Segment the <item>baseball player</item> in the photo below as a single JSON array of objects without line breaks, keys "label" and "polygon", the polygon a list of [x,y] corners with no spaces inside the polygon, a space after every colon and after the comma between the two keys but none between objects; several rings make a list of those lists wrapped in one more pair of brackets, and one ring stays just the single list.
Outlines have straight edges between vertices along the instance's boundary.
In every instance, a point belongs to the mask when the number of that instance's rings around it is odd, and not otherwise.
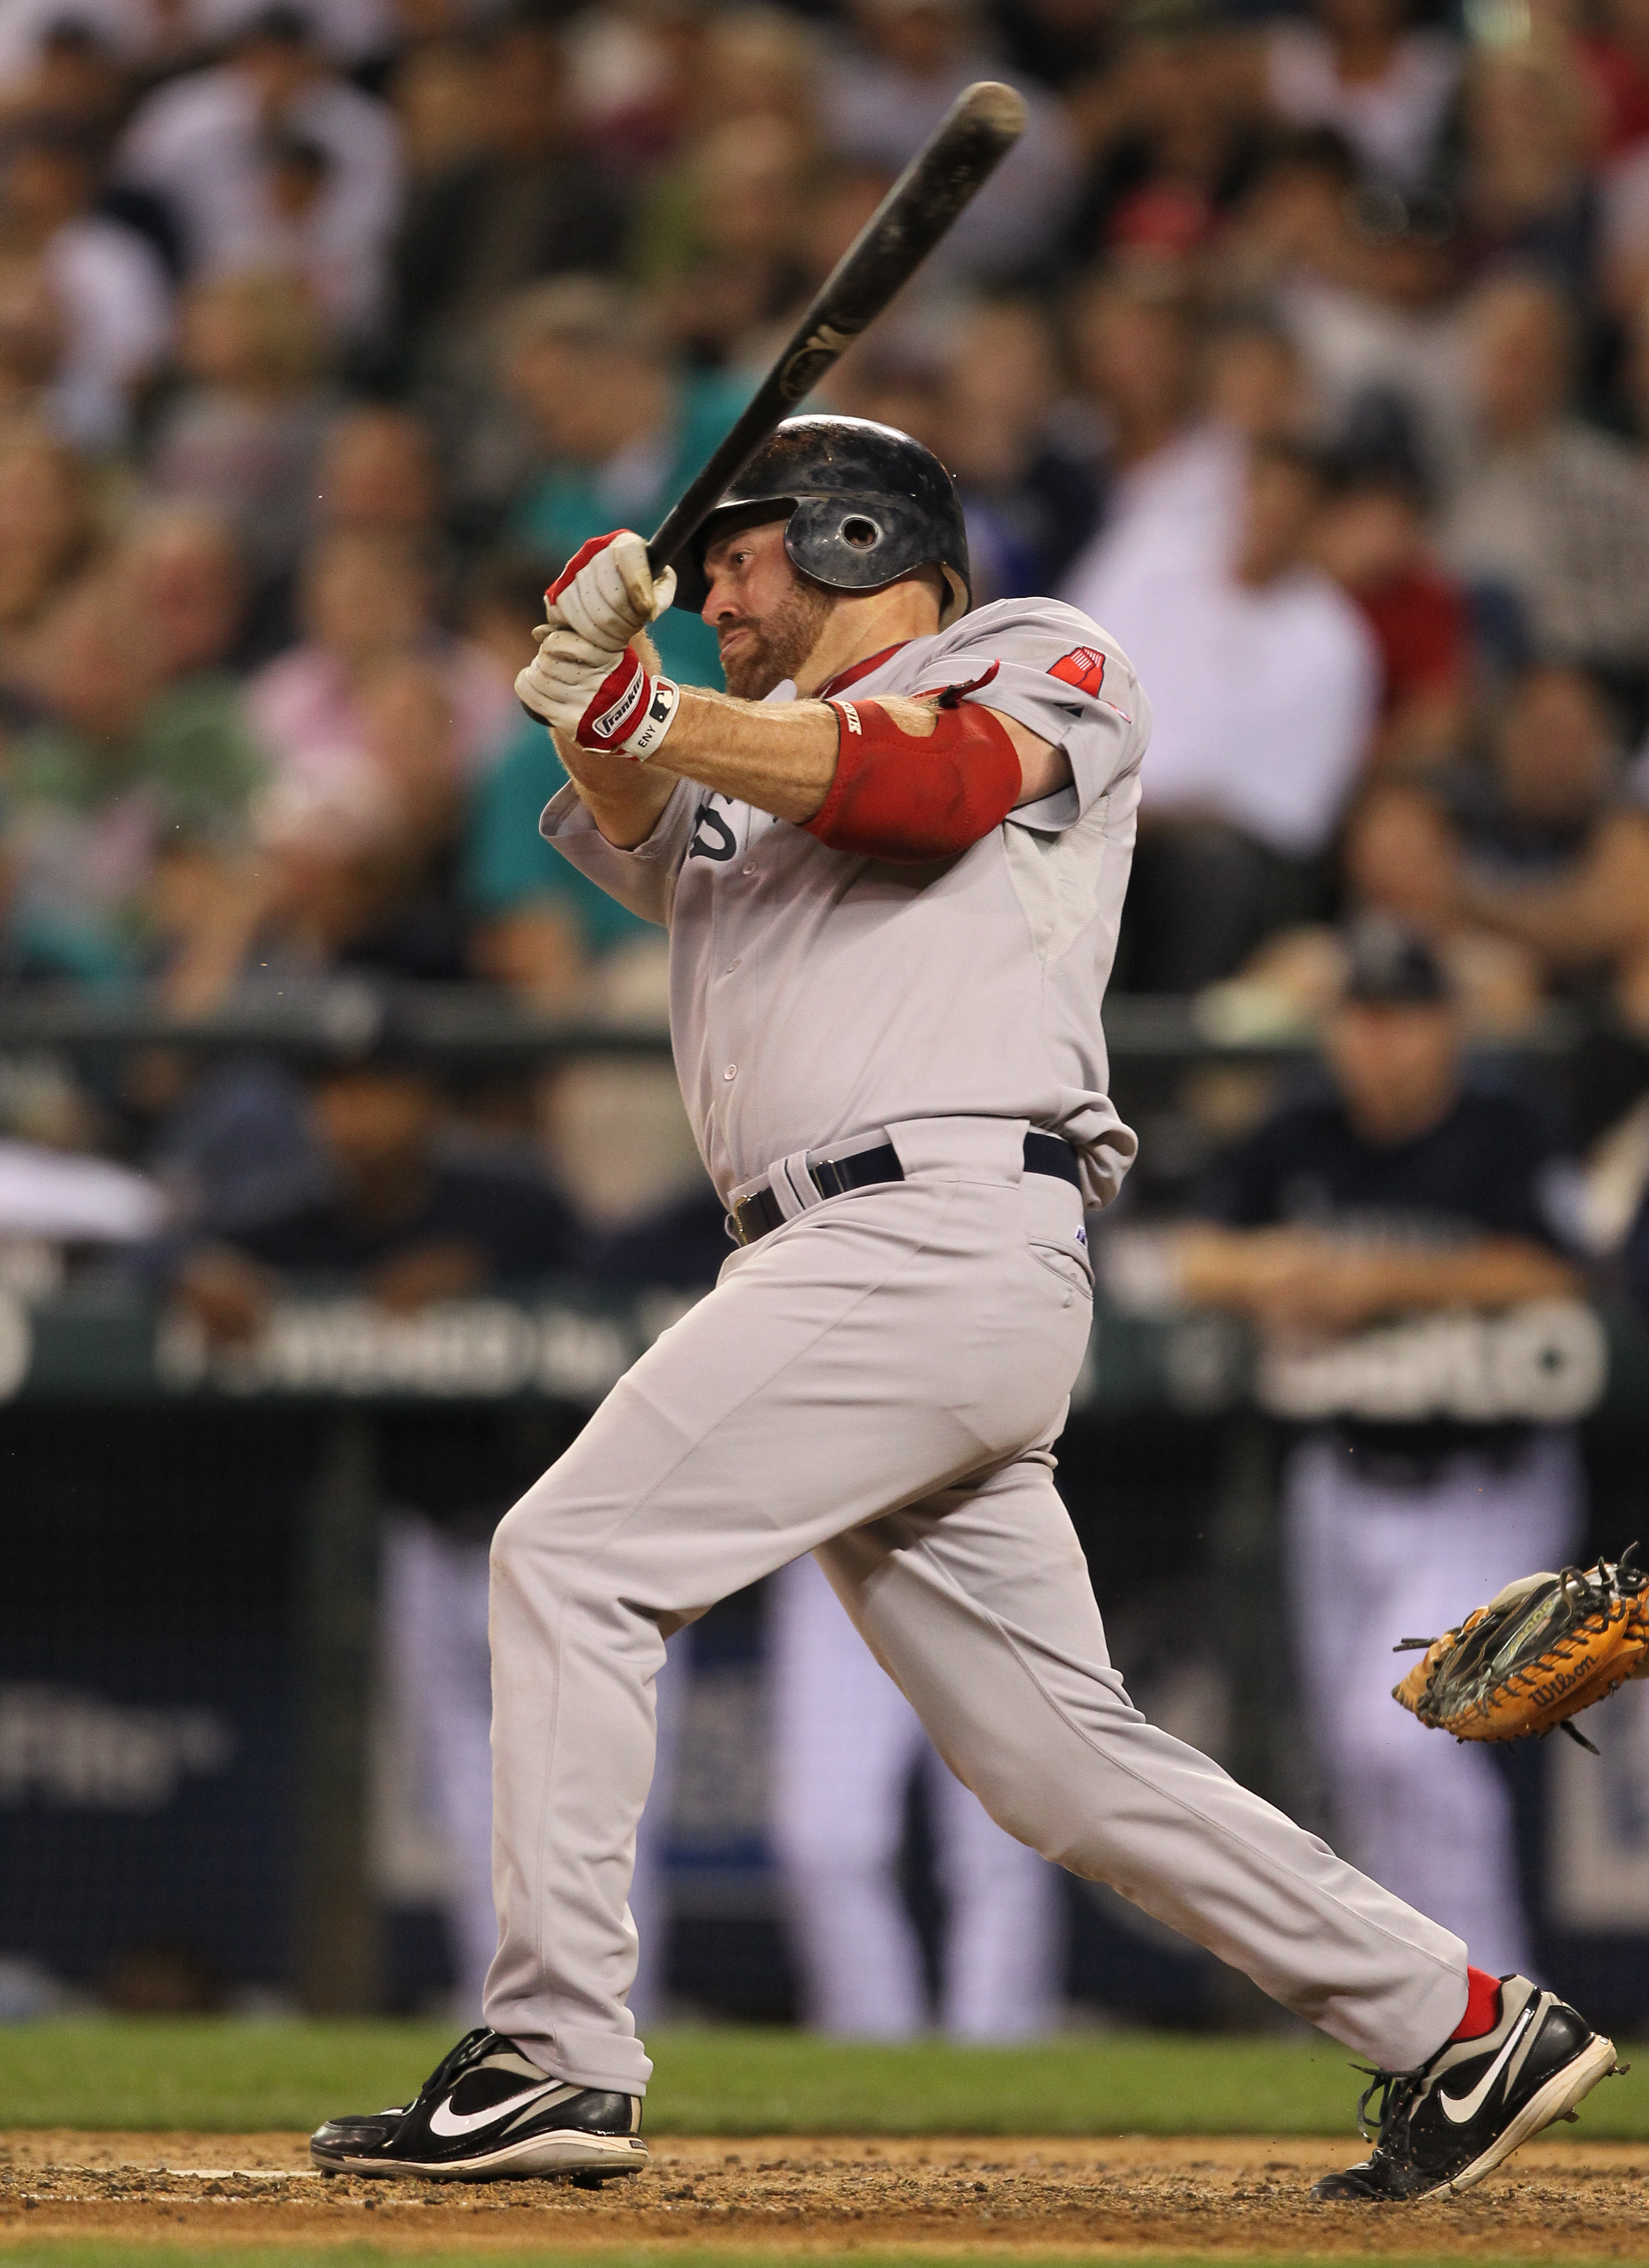
[{"label": "baseball player", "polygon": [[1614,2068],[1615,2048],[1546,1991],[1469,1967],[1466,1947],[1136,1712],[1112,1667],[1081,1551],[1052,1482],[1053,1452],[1092,1322],[1083,1207],[1114,1197],[1137,1145],[1109,1101],[1100,1010],[1128,873],[1149,710],[1124,654],[1084,615],[1052,601],[1003,601],[972,614],[961,516],[945,468],[909,437],[854,419],[798,418],[782,426],[699,532],[680,583],[718,635],[728,694],[680,688],[657,672],[641,632],[677,593],[628,531],[584,549],[549,593],[549,625],[517,689],[552,728],[570,776],[541,828],[585,873],[671,934],[673,1045],[690,1118],[737,1241],[715,1290],[659,1339],[497,1531],[492,1555],[494,1885],[501,1929],[481,2028],[458,2044],[406,2107],[328,2122],[313,2139],[316,2163],[334,2170],[475,2178],[571,2170],[594,2180],[638,2167],[648,2061],[624,2002],[637,1953],[625,1893],[653,1755],[652,1686],[669,1633],[725,1594],[812,1550],[872,1653],[908,1697],[946,1763],[1009,1832],[1184,1933],[1378,2067],[1385,2110],[1374,2153],[1324,2194],[1409,2198],[1476,2180]]},{"label": "baseball player", "polygon": [[[1440,1631],[1460,1618],[1461,1601],[1490,1597],[1531,1569],[1561,1566],[1572,1558],[1584,1527],[1579,1454],[1571,1430],[1548,1422],[1569,1378],[1584,1397],[1595,1381],[1557,1361],[1573,1332],[1596,1328],[1573,1301],[1581,1280],[1561,1245],[1555,1199],[1558,1147],[1540,1116],[1515,1096],[1462,1086],[1460,1024],[1436,958],[1418,938],[1374,919],[1351,934],[1344,991],[1323,1033],[1333,1094],[1286,1106],[1220,1167],[1209,1196],[1223,1227],[1185,1232],[1180,1256],[1183,1287],[1192,1297],[1247,1311],[1270,1335],[1264,1391],[1305,1423],[1284,1472],[1284,1534],[1299,1667],[1337,1842],[1367,1872],[1454,1929],[1494,1970],[1519,1969],[1528,1957],[1508,1786],[1483,1745],[1440,1740],[1390,1701],[1397,1638]],[[1533,1362],[1506,1360],[1506,1333],[1543,1321],[1545,1339]]]}]

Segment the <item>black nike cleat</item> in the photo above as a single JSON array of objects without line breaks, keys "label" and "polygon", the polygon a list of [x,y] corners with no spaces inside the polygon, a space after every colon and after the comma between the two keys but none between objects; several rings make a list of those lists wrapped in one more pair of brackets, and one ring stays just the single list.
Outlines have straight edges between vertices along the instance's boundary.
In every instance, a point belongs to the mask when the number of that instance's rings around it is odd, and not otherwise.
[{"label": "black nike cleat", "polygon": [[[1534,2135],[1572,2110],[1598,2081],[1618,2067],[1614,2043],[1591,2030],[1574,2009],[1520,1975],[1501,1977],[1500,2016],[1491,2031],[1469,2041],[1448,2043],[1412,2073],[1376,2073],[1358,2104],[1358,2127],[1375,2146],[1367,2161],[1320,2180],[1310,2193],[1316,2201],[1410,2201],[1463,2190],[1477,2182]],[[1366,2124],[1368,2103],[1377,2094],[1382,2097],[1377,2135]]]},{"label": "black nike cleat", "polygon": [[443,2060],[409,2105],[328,2121],[311,2137],[311,2159],[325,2174],[482,2180],[569,2175],[586,2183],[641,2170],[649,2154],[639,2133],[640,2098],[587,2088],[555,2079],[533,2064],[504,2036],[482,2027],[467,2034]]}]

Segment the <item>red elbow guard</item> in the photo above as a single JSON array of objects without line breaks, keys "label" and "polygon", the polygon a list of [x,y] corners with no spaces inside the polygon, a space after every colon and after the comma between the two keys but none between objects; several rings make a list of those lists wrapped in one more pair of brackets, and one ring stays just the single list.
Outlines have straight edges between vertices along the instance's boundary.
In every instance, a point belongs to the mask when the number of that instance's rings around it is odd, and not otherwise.
[{"label": "red elbow guard", "polygon": [[937,710],[932,734],[922,737],[902,732],[880,702],[829,701],[839,719],[838,765],[824,805],[806,828],[832,850],[891,862],[924,863],[958,855],[1000,825],[1023,790],[1020,759],[1004,725],[987,709],[964,702]]}]

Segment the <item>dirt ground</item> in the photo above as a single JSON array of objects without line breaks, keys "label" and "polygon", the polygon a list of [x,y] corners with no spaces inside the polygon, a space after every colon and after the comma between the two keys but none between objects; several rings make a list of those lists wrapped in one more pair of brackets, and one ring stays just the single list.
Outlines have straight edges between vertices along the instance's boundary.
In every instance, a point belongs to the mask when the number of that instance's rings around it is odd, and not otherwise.
[{"label": "dirt ground", "polygon": [[595,2191],[542,2181],[476,2186],[320,2178],[310,2172],[302,2136],[22,2132],[0,2136],[0,2248],[56,2235],[332,2242],[365,2237],[386,2250],[453,2243],[585,2250],[663,2239],[720,2243],[1015,2245],[1409,2254],[1444,2259],[1482,2252],[1649,2258],[1649,2145],[1542,2140],[1463,2198],[1408,2208],[1321,2207],[1307,2199],[1311,2179],[1358,2152],[1314,2139],[1123,2138],[1090,2140],[659,2139],[642,2175]]}]

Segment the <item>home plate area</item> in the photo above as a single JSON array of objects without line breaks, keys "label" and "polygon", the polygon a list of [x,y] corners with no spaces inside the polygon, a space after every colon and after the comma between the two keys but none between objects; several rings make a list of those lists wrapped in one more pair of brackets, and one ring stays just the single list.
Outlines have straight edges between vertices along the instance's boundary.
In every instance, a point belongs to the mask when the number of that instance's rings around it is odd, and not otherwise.
[{"label": "home plate area", "polygon": [[329,2246],[346,2241],[385,2250],[528,2246],[596,2250],[667,2241],[671,2249],[798,2250],[934,2247],[935,2254],[1020,2249],[1188,2254],[1609,2259],[1649,2256],[1649,2145],[1539,2141],[1465,2198],[1405,2208],[1324,2206],[1308,2201],[1310,2182],[1351,2154],[1344,2144],[1296,2138],[922,2139],[661,2139],[641,2176],[593,2190],[547,2180],[476,2185],[321,2177],[312,2171],[301,2134],[105,2133],[25,2132],[0,2138],[0,2250],[81,2238]]}]

